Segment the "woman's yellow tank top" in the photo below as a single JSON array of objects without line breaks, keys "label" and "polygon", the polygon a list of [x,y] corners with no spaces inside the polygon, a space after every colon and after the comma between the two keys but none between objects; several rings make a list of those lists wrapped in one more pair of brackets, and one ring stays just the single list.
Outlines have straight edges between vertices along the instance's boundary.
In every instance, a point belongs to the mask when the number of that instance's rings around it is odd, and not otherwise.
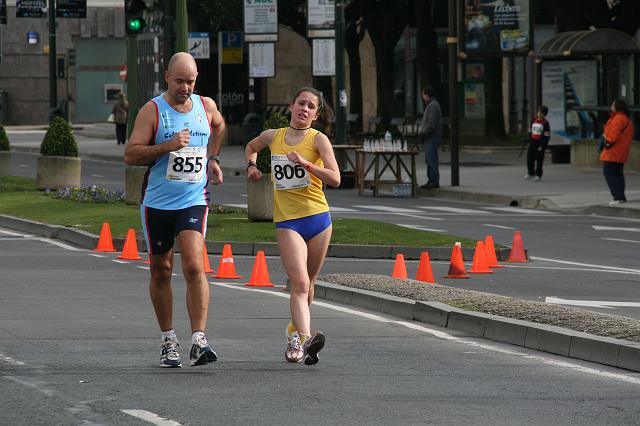
[{"label": "woman's yellow tank top", "polygon": [[[302,170],[310,176],[310,182],[308,186],[295,189],[276,189],[274,181],[274,223],[304,217],[329,211],[329,207],[323,191],[323,184],[320,179],[303,168],[299,168],[298,173]],[[287,128],[276,129],[270,148],[272,157],[272,180],[277,180],[276,173],[278,173],[278,178],[283,177],[283,171],[281,167],[274,172],[274,156],[282,156],[292,152],[296,152],[308,161],[318,166],[323,167],[322,161],[314,143],[315,136],[320,132],[314,129],[310,129],[299,144],[293,146],[286,144],[285,139]]]}]

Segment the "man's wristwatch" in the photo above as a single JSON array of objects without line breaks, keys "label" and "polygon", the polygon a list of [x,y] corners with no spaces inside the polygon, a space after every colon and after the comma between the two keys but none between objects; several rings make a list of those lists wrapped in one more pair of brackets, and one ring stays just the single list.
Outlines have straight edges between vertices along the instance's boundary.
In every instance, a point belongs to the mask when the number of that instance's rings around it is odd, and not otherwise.
[{"label": "man's wristwatch", "polygon": [[252,166],[257,167],[257,164],[255,162],[251,161],[248,161],[246,167],[247,169]]},{"label": "man's wristwatch", "polygon": [[210,155],[208,158],[209,161],[214,160],[219,164],[220,164],[220,156],[218,155]]}]

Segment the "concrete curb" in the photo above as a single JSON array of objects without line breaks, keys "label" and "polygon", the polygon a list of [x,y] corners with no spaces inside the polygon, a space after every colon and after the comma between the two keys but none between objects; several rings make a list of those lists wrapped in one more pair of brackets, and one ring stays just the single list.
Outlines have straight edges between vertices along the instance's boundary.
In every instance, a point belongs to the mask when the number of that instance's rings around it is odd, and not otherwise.
[{"label": "concrete curb", "polygon": [[315,293],[317,297],[366,309],[380,312],[406,319],[427,323],[457,331],[472,337],[483,338],[494,341],[511,344],[567,357],[640,372],[640,344],[620,339],[602,337],[563,328],[459,309],[442,303],[418,301],[370,291],[341,286],[317,280]]},{"label": "concrete curb", "polygon": [[[405,260],[419,260],[421,252],[428,251],[430,260],[450,260],[452,248],[448,247],[419,248],[396,246],[378,246],[331,244],[328,251],[327,257],[371,259],[395,259],[397,253],[403,253]],[[65,241],[86,249],[94,249],[98,242],[99,236],[74,228],[57,225],[51,225],[7,215],[0,214],[0,227],[5,227],[32,234]],[[256,255],[258,251],[264,251],[265,256],[279,256],[279,249],[277,243],[263,242],[234,242],[214,241],[206,240],[206,246],[208,254],[221,254],[225,243],[232,244],[233,253],[240,255]],[[499,260],[508,259],[510,248],[497,248],[496,252]],[[468,260],[473,259],[475,248],[466,247],[462,249],[464,258]],[[121,250],[124,244],[124,238],[112,237],[115,250]],[[143,238],[137,237],[137,246],[139,251],[146,252],[146,242]]]}]

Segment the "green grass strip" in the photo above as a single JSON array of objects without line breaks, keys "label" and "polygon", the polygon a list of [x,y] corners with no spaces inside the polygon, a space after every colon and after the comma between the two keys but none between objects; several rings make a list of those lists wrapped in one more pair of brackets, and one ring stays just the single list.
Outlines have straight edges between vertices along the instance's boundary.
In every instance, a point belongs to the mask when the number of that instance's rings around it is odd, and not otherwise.
[{"label": "green grass strip", "polygon": [[[129,228],[134,228],[137,232],[141,231],[139,208],[119,202],[107,203],[93,203],[59,199],[55,199],[36,189],[34,179],[0,176],[0,213],[45,223],[73,227],[98,235],[103,222],[109,222],[113,238],[124,238]],[[367,220],[338,218],[333,218],[333,228],[332,244],[390,245],[418,247],[441,247],[452,246],[455,241],[461,241],[463,245],[471,247],[476,243],[472,240],[431,232],[411,229],[391,224]],[[253,222],[247,219],[246,210],[223,207],[215,207],[210,210],[208,222],[207,240],[229,242],[276,242],[274,226],[272,222]]]}]

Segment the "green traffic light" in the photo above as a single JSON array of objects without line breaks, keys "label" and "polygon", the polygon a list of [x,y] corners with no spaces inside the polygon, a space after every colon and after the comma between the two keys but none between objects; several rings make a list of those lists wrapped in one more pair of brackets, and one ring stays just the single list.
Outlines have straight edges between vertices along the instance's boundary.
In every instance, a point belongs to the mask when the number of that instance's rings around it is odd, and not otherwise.
[{"label": "green traffic light", "polygon": [[142,22],[141,19],[133,19],[128,22],[128,27],[130,31],[135,32],[140,31],[142,26]]}]

